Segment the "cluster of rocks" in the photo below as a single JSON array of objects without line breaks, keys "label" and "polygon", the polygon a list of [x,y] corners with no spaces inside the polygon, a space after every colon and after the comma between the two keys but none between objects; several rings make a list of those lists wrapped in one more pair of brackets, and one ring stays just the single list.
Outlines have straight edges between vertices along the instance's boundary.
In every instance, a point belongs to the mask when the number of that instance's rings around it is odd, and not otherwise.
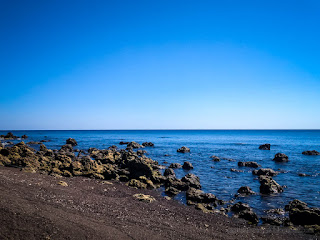
[{"label": "cluster of rocks", "polygon": [[154,188],[159,186],[164,183],[165,177],[160,174],[158,162],[144,156],[139,156],[136,152],[123,150],[118,151],[116,148],[101,150],[95,148],[91,148],[87,151],[80,150],[77,157],[74,152],[73,146],[77,145],[76,141],[70,138],[66,142],[66,144],[62,146],[60,150],[53,150],[47,149],[45,145],[41,144],[39,151],[36,151],[23,142],[21,142],[11,147],[6,147],[0,146],[0,165],[7,166],[14,166],[21,167],[24,171],[45,173],[56,176],[63,176],[67,177],[78,176],[83,176],[100,179],[118,179],[122,181],[126,181],[128,185],[140,188]]},{"label": "cluster of rocks", "polygon": [[6,140],[15,140],[19,138],[24,139],[28,138],[28,137],[27,135],[23,135],[20,137],[13,135],[13,133],[11,132],[9,132],[5,135],[0,135],[0,138]]},{"label": "cluster of rocks", "polygon": [[311,155],[309,156],[314,155],[320,155],[320,152],[319,152],[315,150],[310,150],[312,151],[305,151],[301,153],[304,155]]}]

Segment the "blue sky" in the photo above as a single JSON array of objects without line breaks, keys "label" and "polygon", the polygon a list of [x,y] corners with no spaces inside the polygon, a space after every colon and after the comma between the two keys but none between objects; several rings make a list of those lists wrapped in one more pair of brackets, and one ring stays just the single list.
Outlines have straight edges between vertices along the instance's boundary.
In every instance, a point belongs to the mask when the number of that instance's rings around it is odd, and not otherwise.
[{"label": "blue sky", "polygon": [[320,30],[320,2],[315,0],[301,1],[130,1],[32,1],[1,0],[0,5],[0,82],[1,86],[0,103],[0,129],[192,129],[320,129]]}]

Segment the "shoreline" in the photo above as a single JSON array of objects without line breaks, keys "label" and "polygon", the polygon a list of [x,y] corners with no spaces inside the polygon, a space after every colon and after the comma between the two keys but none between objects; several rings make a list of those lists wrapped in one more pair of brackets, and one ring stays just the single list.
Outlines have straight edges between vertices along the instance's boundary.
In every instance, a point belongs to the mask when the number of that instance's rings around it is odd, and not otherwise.
[{"label": "shoreline", "polygon": [[[258,226],[252,226],[242,219],[226,217],[220,214],[211,214],[202,212],[173,200],[167,200],[161,196],[159,191],[131,188],[120,182],[112,180],[107,182],[113,184],[102,184],[106,181],[82,177],[64,178],[36,173],[23,172],[18,168],[0,167],[0,190],[2,194],[0,201],[0,236],[9,239],[83,239],[87,238],[96,239],[216,239],[238,239],[244,237],[251,239],[316,239],[316,236],[306,234],[300,231],[268,225]],[[138,193],[152,195],[156,200],[150,203],[139,201],[132,196]],[[66,187],[57,184],[62,180],[67,183]]]}]

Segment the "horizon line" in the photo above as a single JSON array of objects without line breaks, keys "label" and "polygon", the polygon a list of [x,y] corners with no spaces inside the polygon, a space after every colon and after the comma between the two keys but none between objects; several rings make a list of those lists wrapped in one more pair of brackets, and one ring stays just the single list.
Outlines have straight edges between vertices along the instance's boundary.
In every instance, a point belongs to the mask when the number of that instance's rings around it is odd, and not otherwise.
[{"label": "horizon line", "polygon": [[320,130],[320,129],[296,128],[291,129],[287,129],[283,128],[284,129],[279,128],[271,129],[266,129],[260,128],[262,129],[257,128],[249,129],[231,129],[233,128],[227,129],[204,129],[198,128],[200,129],[194,128],[196,129],[4,129],[0,130],[1,131],[165,131],[163,130],[170,131],[200,131],[204,130],[211,131],[229,131],[227,130],[234,131],[234,130],[241,131],[250,131],[259,130],[263,131],[270,130],[295,130],[299,131],[308,130]]}]

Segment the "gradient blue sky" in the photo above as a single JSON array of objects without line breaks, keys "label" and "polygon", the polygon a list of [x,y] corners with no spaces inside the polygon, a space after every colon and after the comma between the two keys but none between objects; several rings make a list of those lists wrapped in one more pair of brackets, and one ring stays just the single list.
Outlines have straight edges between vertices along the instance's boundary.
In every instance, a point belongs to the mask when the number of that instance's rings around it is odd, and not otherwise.
[{"label": "gradient blue sky", "polygon": [[320,4],[319,0],[297,1],[292,0],[274,1],[172,1],[85,1],[73,0],[29,1],[0,0],[0,81],[1,86],[0,103],[0,129],[234,129],[320,129]]}]

